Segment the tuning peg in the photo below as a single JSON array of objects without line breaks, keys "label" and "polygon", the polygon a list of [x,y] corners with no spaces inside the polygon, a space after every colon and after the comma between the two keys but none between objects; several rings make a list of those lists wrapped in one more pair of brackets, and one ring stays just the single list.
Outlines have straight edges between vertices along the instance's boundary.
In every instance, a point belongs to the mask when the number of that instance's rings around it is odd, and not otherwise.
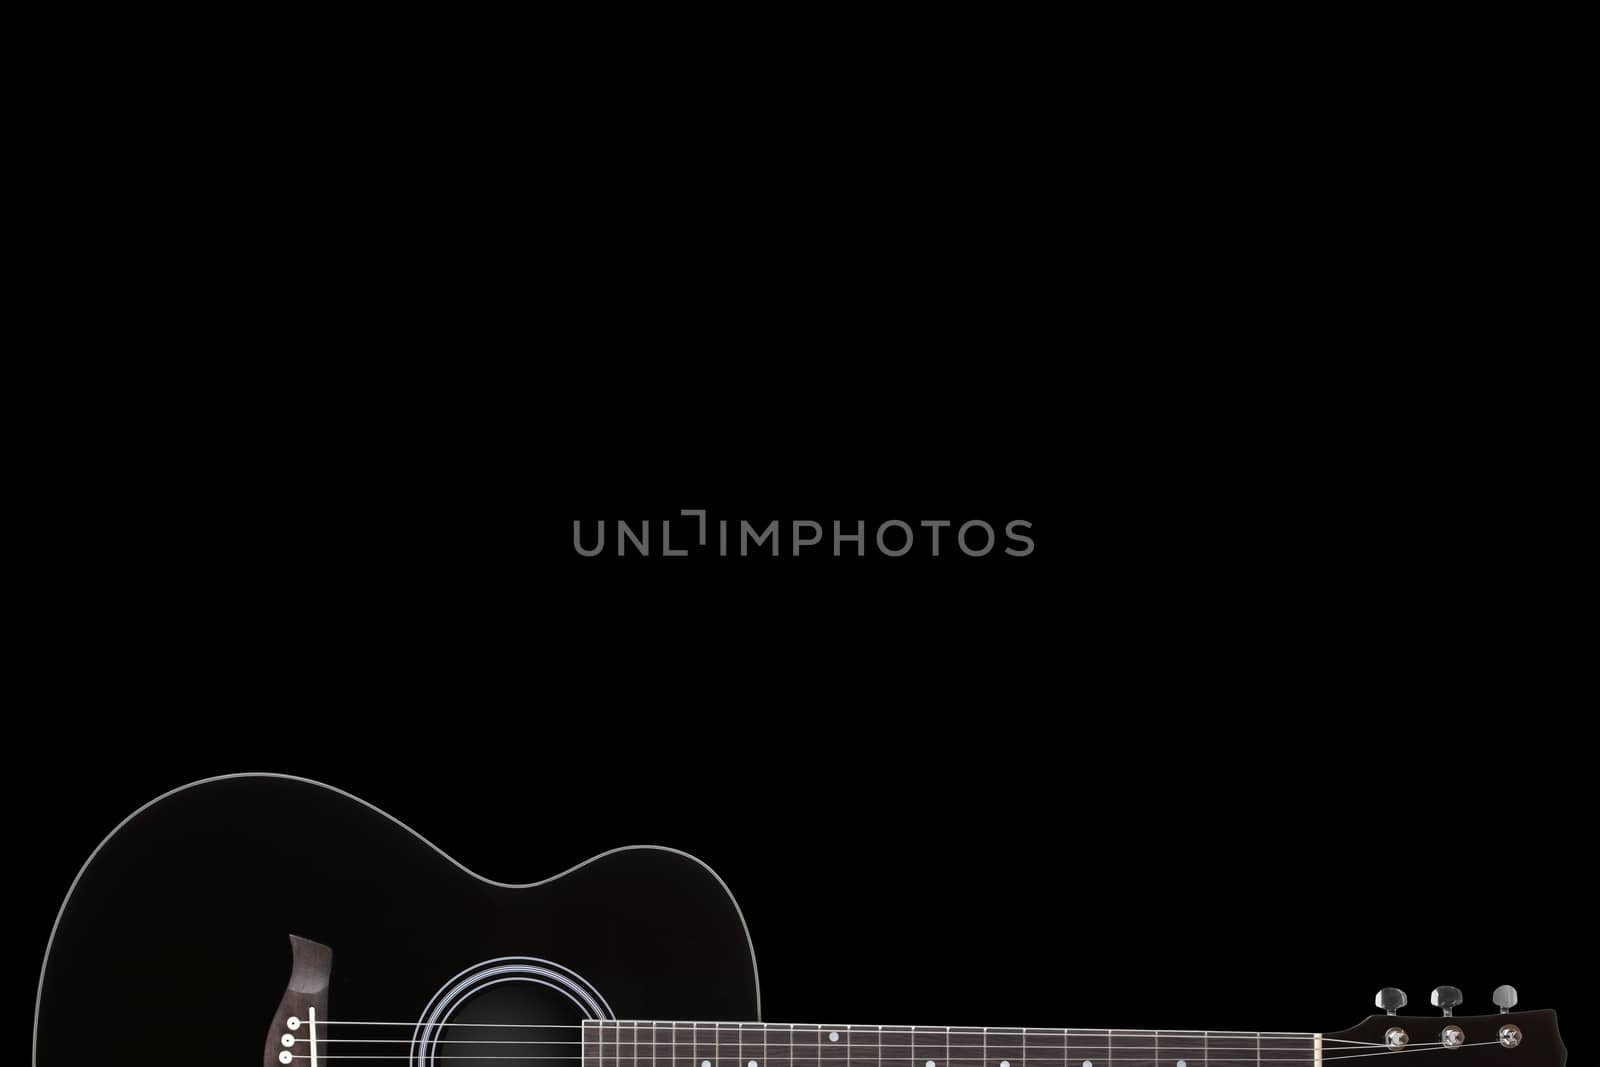
[{"label": "tuning peg", "polygon": [[1517,990],[1509,985],[1502,985],[1493,990],[1492,1000],[1500,1009],[1501,1013],[1507,1013],[1518,1004]]},{"label": "tuning peg", "polygon": [[1434,1006],[1441,1008],[1444,1016],[1451,1017],[1454,1008],[1460,1005],[1464,999],[1462,992],[1457,987],[1449,986],[1442,986],[1432,990],[1431,1001]]},{"label": "tuning peg", "polygon": [[1391,987],[1385,987],[1378,992],[1375,999],[1376,1006],[1392,1016],[1407,1005],[1408,997],[1402,990]]}]

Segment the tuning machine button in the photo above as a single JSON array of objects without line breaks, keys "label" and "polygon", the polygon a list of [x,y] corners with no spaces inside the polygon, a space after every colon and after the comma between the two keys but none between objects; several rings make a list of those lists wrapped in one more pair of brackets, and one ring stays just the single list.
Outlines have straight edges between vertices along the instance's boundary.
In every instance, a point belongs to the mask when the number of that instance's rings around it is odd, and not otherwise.
[{"label": "tuning machine button", "polygon": [[1461,1004],[1464,999],[1461,989],[1451,986],[1442,986],[1432,990],[1431,999],[1433,1006],[1440,1008],[1444,1017],[1452,1017],[1453,1009]]},{"label": "tuning machine button", "polygon": [[1385,987],[1378,992],[1375,999],[1376,1006],[1392,1016],[1407,1005],[1408,997],[1402,990],[1391,987]]},{"label": "tuning machine button", "polygon": [[1499,1008],[1501,1013],[1507,1013],[1518,1004],[1517,990],[1509,985],[1500,985],[1493,991],[1492,1000]]}]

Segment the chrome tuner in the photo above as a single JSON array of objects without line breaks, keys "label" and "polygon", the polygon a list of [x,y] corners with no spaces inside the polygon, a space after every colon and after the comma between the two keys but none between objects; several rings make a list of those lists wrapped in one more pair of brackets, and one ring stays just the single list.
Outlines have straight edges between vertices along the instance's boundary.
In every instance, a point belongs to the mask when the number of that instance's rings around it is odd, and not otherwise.
[{"label": "chrome tuner", "polygon": [[1507,1013],[1518,1004],[1517,990],[1509,985],[1500,985],[1493,991],[1492,1000],[1500,1009],[1500,1013]]},{"label": "chrome tuner", "polygon": [[1465,1043],[1465,1034],[1460,1026],[1453,1024],[1449,1024],[1441,1031],[1440,1041],[1443,1048],[1450,1049],[1461,1048]]},{"label": "chrome tuner", "polygon": [[1398,1027],[1392,1027],[1385,1032],[1385,1045],[1391,1051],[1400,1051],[1406,1048],[1409,1042],[1409,1037],[1405,1030]]},{"label": "chrome tuner", "polygon": [[1506,1024],[1499,1029],[1497,1037],[1500,1044],[1506,1048],[1514,1048],[1520,1045],[1523,1036],[1520,1028],[1513,1024]]},{"label": "chrome tuner", "polygon": [[1431,1001],[1434,1006],[1442,1009],[1442,1014],[1446,1017],[1452,1017],[1453,1009],[1461,1004],[1464,999],[1462,992],[1456,987],[1448,986],[1442,986],[1432,990]]},{"label": "chrome tuner", "polygon": [[1378,992],[1375,999],[1376,1006],[1392,1016],[1407,1005],[1408,997],[1402,990],[1391,987],[1385,987]]}]

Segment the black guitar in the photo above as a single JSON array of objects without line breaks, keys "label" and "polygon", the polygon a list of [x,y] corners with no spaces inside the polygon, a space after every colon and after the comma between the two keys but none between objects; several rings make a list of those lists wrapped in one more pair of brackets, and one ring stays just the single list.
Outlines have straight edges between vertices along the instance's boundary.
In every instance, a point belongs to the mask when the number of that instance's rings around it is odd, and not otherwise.
[{"label": "black guitar", "polygon": [[1443,1016],[1400,1015],[1405,997],[1392,989],[1379,994],[1381,1013],[1337,1034],[790,1024],[762,1023],[756,963],[741,911],[720,878],[702,862],[669,848],[635,847],[607,852],[544,882],[519,887],[488,881],[466,870],[396,820],[346,793],[308,781],[276,775],[234,775],[170,792],[127,818],[92,855],[68,893],[47,948],[36,1005],[33,1062],[41,1067],[246,1064],[259,1053],[263,1066],[628,1067],[1314,1067],[1348,1059],[1429,1067],[1559,1067],[1566,1059],[1553,1011],[1517,1011],[1509,986],[1496,992],[1500,1015],[1451,1016],[1462,995],[1448,986],[1434,992]]}]

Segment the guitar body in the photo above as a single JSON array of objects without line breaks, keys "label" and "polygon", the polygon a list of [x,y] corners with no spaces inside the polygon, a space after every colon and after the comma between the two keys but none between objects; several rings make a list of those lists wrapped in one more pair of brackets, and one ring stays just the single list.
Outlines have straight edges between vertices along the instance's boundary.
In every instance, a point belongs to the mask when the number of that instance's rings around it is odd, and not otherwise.
[{"label": "guitar body", "polygon": [[499,885],[468,871],[395,819],[338,789],[282,775],[250,774],[211,779],[169,793],[134,813],[95,850],[67,895],[46,951],[35,1016],[34,1067],[225,1067],[258,1063],[265,1067],[751,1067],[1187,1067],[1325,1067],[1348,1058],[1365,1067],[1400,1056],[1452,1067],[1562,1067],[1567,1058],[1552,1010],[1519,1010],[1512,986],[1494,990],[1495,1014],[1462,1015],[1463,991],[1443,985],[1429,995],[1440,1015],[1401,1014],[1407,995],[1386,987],[1376,998],[1384,1012],[1338,1033],[762,1023],[755,958],[740,909],[715,872],[682,852],[649,846],[617,849],[532,886]]},{"label": "guitar body", "polygon": [[[186,786],[147,805],[122,824],[89,859],[63,906],[43,964],[35,1026],[35,1063],[45,1067],[260,1063],[284,1004],[320,1005],[323,1018],[399,1023],[571,1025],[583,1018],[757,1020],[760,1010],[756,963],[742,915],[725,885],[704,863],[669,849],[642,847],[611,851],[543,882],[519,887],[494,883],[467,871],[398,821],[346,793],[305,780],[273,775],[236,775]],[[460,1046],[435,1050],[455,1067],[468,1067],[493,1050]],[[398,1041],[384,1051],[404,1064],[413,1030],[395,1025],[380,1032]]]}]

